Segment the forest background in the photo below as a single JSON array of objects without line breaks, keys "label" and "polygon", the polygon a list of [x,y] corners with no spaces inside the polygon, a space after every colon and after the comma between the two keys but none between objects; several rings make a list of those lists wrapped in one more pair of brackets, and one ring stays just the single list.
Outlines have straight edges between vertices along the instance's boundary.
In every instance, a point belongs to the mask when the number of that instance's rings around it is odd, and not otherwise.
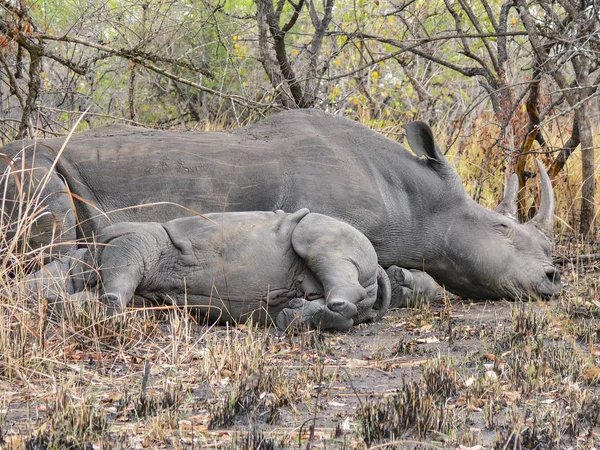
[{"label": "forest background", "polygon": [[315,107],[358,120],[393,139],[402,140],[402,124],[411,120],[425,120],[434,127],[438,142],[453,162],[473,198],[489,207],[499,201],[506,174],[516,172],[520,181],[520,215],[525,219],[536,209],[526,181],[535,176],[534,158],[540,158],[548,169],[558,194],[557,215],[561,232],[582,237],[593,237],[598,207],[594,134],[598,128],[600,108],[600,2],[596,0],[183,0],[0,0],[0,138],[3,143],[22,138],[45,137],[68,133],[84,110],[87,114],[77,128],[82,130],[115,122],[169,129],[228,129],[248,124],[282,109]]}]

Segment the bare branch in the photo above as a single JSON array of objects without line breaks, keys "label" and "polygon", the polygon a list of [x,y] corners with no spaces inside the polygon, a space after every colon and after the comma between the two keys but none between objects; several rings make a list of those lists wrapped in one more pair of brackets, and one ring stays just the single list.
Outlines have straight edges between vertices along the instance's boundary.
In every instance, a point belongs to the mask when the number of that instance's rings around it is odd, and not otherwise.
[{"label": "bare branch", "polygon": [[255,107],[262,106],[267,106],[267,105],[247,99],[238,95],[226,94],[207,87],[203,85],[178,76],[150,63],[143,59],[135,57],[131,57],[130,60],[156,73],[164,76],[170,79],[195,88],[201,91],[209,93],[222,98],[225,98],[243,105]]},{"label": "bare branch", "polygon": [[285,81],[279,69],[278,61],[273,56],[269,48],[268,33],[269,35],[269,25],[267,22],[267,18],[272,9],[272,2],[269,0],[257,0],[257,11],[256,18],[258,30],[258,46],[262,65],[273,87],[277,93],[277,98],[283,106],[289,109],[294,107],[293,98],[285,89]]},{"label": "bare branch", "polygon": [[145,52],[139,49],[127,49],[123,48],[119,49],[78,37],[69,35],[57,36],[49,34],[38,33],[34,35],[37,39],[79,44],[102,51],[113,56],[119,56],[127,59],[138,58],[142,58],[154,62],[159,62],[179,66],[201,74],[213,80],[215,76],[205,68],[196,66],[190,63],[170,58],[163,57],[152,53]]},{"label": "bare branch", "polygon": [[530,42],[541,64],[546,68],[546,72],[552,76],[560,88],[565,90],[564,94],[569,104],[572,105],[577,102],[573,94],[567,90],[569,84],[558,67],[555,62],[549,55],[537,32],[535,25],[524,0],[516,0],[524,26],[527,31]]},{"label": "bare branch", "polygon": [[[483,70],[488,81],[491,85],[495,85],[492,72],[485,62],[471,51],[469,46],[465,38],[461,38],[462,46],[463,48],[462,53],[469,58],[477,62]],[[460,34],[464,34],[462,26],[462,22],[459,15],[450,4],[448,0],[444,0],[447,9],[453,17],[455,22],[455,25],[459,33]],[[459,70],[453,68],[453,70],[456,70],[464,75],[469,76]],[[481,29],[477,31],[481,34]]]},{"label": "bare branch", "polygon": [[[417,49],[425,43],[430,41],[430,39],[424,39],[416,42],[412,45],[406,46],[401,42],[394,39],[384,38],[372,35],[359,33],[358,37],[389,44],[401,49],[389,56],[384,57],[382,60],[389,59],[390,57],[394,57],[403,52],[409,51],[420,56],[456,71],[468,77],[481,76],[486,76],[489,74],[482,67],[473,67],[463,66],[449,62],[435,56],[429,54]],[[381,61],[379,60],[375,60],[374,62],[370,62],[367,67],[371,66],[375,62]]]},{"label": "bare branch", "polygon": [[25,100],[22,115],[20,128],[16,139],[25,138],[28,134],[30,138],[34,136],[32,120],[30,119],[35,108],[35,103],[37,100],[41,84],[40,76],[42,59],[42,55],[34,49],[28,50],[30,54],[28,95]]},{"label": "bare branch", "polygon": [[574,114],[573,118],[571,136],[554,160],[548,171],[551,179],[554,180],[563,168],[571,155],[576,149],[580,143],[579,127],[578,118]]},{"label": "bare branch", "polygon": [[[483,33],[482,27],[478,19],[469,4],[466,0],[458,0],[461,6],[466,13],[469,19],[475,28],[479,33]],[[495,55],[494,51],[491,46],[487,39],[483,38],[482,41],[488,53],[492,65],[497,72],[499,71],[498,66],[498,62]]]},{"label": "bare branch", "polygon": [[326,70],[327,64],[324,64],[321,70],[319,70],[319,58],[321,55],[323,40],[331,22],[334,0],[326,0],[325,8],[323,18],[319,19],[318,14],[314,5],[314,0],[308,0],[308,7],[312,23],[315,29],[309,51],[309,69],[305,84],[303,103],[306,105],[314,105],[320,83],[321,77]]},{"label": "bare branch", "polygon": [[501,8],[500,12],[499,23],[496,29],[499,34],[497,42],[498,54],[498,63],[499,67],[502,72],[501,76],[504,76],[506,62],[508,61],[508,55],[506,37],[504,34],[507,30],[508,14],[510,9],[513,5],[513,1],[509,0],[504,3]]},{"label": "bare branch", "polygon": [[[301,0],[297,3],[299,4],[295,4],[290,0],[289,1],[289,3],[294,7],[294,11],[289,21],[281,30],[284,34],[288,32],[295,24],[296,23],[305,0]],[[283,0],[281,3],[283,4]]]},{"label": "bare branch", "polygon": [[9,79],[9,84],[11,92],[17,98],[22,109],[25,107],[25,102],[22,96],[16,80],[14,75],[10,69],[2,52],[0,52],[0,60]]}]

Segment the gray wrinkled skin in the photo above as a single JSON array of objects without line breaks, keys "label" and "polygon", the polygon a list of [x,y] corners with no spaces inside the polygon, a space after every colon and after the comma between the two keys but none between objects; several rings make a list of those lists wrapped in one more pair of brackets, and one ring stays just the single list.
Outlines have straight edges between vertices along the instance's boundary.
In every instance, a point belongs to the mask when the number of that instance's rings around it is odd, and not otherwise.
[{"label": "gray wrinkled skin", "polygon": [[[70,252],[26,279],[26,288],[56,302],[63,295],[75,295],[99,285],[101,300],[118,310],[130,304],[135,297],[154,302],[170,302],[205,314],[211,323],[242,322],[252,317],[255,323],[268,324],[273,319],[280,330],[301,325],[323,329],[346,330],[358,323],[381,318],[389,306],[390,281],[378,263],[376,253],[366,237],[344,222],[302,209],[294,213],[272,212],[219,213],[176,219],[169,222],[119,223],[101,230],[96,245]],[[378,287],[381,286],[381,300],[377,301]]]},{"label": "gray wrinkled skin", "polygon": [[444,298],[444,293],[442,288],[435,281],[431,276],[424,272],[413,269],[408,270],[395,266],[391,266],[387,271],[388,276],[392,287],[390,308],[402,308],[417,305],[422,301],[430,303]]},{"label": "gray wrinkled skin", "polygon": [[[53,232],[66,240],[88,237],[112,221],[166,221],[191,213],[179,206],[154,203],[172,202],[202,213],[225,211],[295,211],[303,207],[344,221],[360,230],[372,243],[382,266],[424,270],[449,291],[465,297],[495,299],[548,298],[558,293],[561,286],[560,277],[551,260],[552,245],[553,195],[551,186],[542,168],[543,199],[539,215],[526,224],[518,224],[510,213],[514,208],[506,203],[499,211],[490,211],[475,203],[466,192],[457,174],[436,145],[429,126],[419,121],[405,126],[412,154],[397,143],[353,121],[315,110],[296,110],[280,113],[253,125],[230,132],[173,132],[142,130],[120,126],[88,131],[72,138],[41,196],[51,212],[38,218],[31,242],[33,247],[49,242]],[[21,150],[26,144],[27,166],[34,167],[34,184],[46,174],[65,139],[49,139],[37,143],[35,158],[32,143],[16,142],[3,147],[4,154],[13,159],[15,175],[22,166]],[[10,192],[4,213],[11,215]],[[140,208],[136,206],[148,203],[156,205]]]}]

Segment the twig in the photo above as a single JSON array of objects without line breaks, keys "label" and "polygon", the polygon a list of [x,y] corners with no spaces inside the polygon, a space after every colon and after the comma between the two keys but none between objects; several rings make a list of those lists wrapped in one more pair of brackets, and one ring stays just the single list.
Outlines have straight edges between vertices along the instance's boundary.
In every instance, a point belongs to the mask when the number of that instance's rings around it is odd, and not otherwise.
[{"label": "twig", "polygon": [[588,254],[573,256],[557,256],[553,258],[553,262],[558,264],[573,263],[591,264],[596,261],[600,261],[600,253],[591,253],[593,254]]}]

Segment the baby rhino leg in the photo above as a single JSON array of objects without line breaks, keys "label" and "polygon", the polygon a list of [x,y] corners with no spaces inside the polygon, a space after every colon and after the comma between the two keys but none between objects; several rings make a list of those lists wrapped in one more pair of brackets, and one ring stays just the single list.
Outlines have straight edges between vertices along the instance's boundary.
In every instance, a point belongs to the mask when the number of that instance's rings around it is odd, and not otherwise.
[{"label": "baby rhino leg", "polygon": [[[352,318],[356,312],[348,312],[346,309],[349,305],[355,309],[354,305],[346,301],[338,303],[331,309],[324,299],[313,300],[309,301],[301,298],[296,298],[289,303],[288,307],[282,310],[277,316],[275,320],[277,327],[283,331],[305,327],[312,329],[328,329],[340,331],[345,331],[349,329],[353,326],[353,322]],[[335,308],[341,307],[341,311]]]},{"label": "baby rhino leg", "polygon": [[376,300],[376,288],[378,268],[376,253],[367,238],[357,230],[344,222],[319,214],[310,214],[302,219],[292,235],[293,248],[323,285],[326,304],[320,316],[313,318],[313,321],[321,320],[321,328],[348,329],[363,309],[368,310],[373,306]]},{"label": "baby rhino leg", "polygon": [[82,261],[87,252],[87,249],[74,249],[64,255],[60,258],[49,263],[40,268],[37,272],[27,275],[23,281],[18,283],[13,289],[15,293],[22,289],[26,295],[31,295],[37,298],[46,298],[52,303],[56,303],[72,294],[76,293],[84,289],[83,284],[84,283],[80,282],[81,274],[85,265]]},{"label": "baby rhino leg", "polygon": [[297,298],[290,301],[287,308],[285,308],[276,316],[275,321],[277,326],[281,331],[285,331],[293,329],[301,328],[305,326],[309,328],[314,328],[313,321],[312,322],[314,316],[321,313],[324,307],[324,300],[307,301],[301,298]]},{"label": "baby rhino leg", "polygon": [[132,300],[148,269],[151,258],[157,251],[155,237],[145,229],[151,224],[138,224],[120,223],[103,230],[96,248],[97,259],[94,264],[100,269],[101,277],[101,300],[109,306],[119,309],[126,307]]}]

